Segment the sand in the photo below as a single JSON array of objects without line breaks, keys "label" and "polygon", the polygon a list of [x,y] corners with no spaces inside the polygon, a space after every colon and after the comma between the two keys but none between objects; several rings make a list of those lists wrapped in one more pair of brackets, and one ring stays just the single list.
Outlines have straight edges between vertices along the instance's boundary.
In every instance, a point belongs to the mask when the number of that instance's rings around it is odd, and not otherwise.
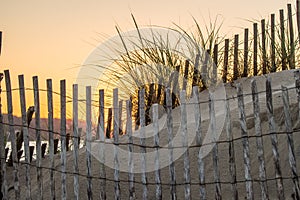
[{"label": "sand", "polygon": [[[282,96],[281,91],[277,90],[283,85],[291,88],[295,87],[294,73],[293,69],[288,71],[280,72],[269,74],[272,80],[273,96],[273,102],[276,126],[276,131],[283,132],[285,130]],[[240,83],[243,88],[244,94],[251,94],[251,78],[242,78],[231,84],[229,83],[224,86],[227,96],[232,97],[230,101],[230,111],[233,137],[237,138],[241,137],[241,132],[239,118],[239,111],[237,106],[236,89],[236,84]],[[232,194],[230,180],[228,148],[228,142],[218,144],[218,153],[220,180],[228,183],[220,185],[223,199],[230,199]],[[243,152],[242,139],[234,141],[238,187],[238,194],[241,199],[246,198],[246,189],[245,185]],[[251,166],[251,175],[253,180],[254,199],[259,199],[261,194],[259,183],[259,165],[257,154],[256,137],[249,138]],[[189,149],[190,172],[192,185],[191,192],[193,198],[198,199],[199,195],[198,157],[199,147],[194,147]],[[268,119],[266,111],[265,86],[266,76],[253,77],[257,83],[258,89],[261,93],[259,97],[261,113],[260,115],[263,135],[268,134]],[[288,154],[287,137],[284,133],[278,136],[278,146],[280,158],[280,164],[283,177],[291,177],[291,172]],[[214,199],[215,187],[214,181],[212,152],[208,152],[204,159],[206,190],[208,199]],[[86,148],[79,149],[79,168],[82,175],[79,179],[80,195],[80,199],[87,199],[86,158]],[[271,140],[270,136],[263,136],[264,148],[264,153],[267,178],[273,179],[275,176]],[[176,189],[178,199],[184,199],[184,176],[183,157],[181,156],[175,161],[176,181],[177,185]],[[254,136],[255,132],[253,110],[252,97],[248,95],[244,97],[247,122],[247,132],[249,136]],[[99,174],[100,164],[95,153],[92,159],[92,176],[97,177],[93,179],[92,183],[93,199],[99,199],[100,183]],[[67,159],[67,181],[67,199],[74,199],[73,184],[73,152],[67,152]],[[299,129],[298,108],[296,93],[295,89],[289,89],[290,107],[294,129]],[[163,199],[170,199],[170,191],[169,182],[170,178],[168,165],[161,168],[161,176],[163,195]],[[106,189],[107,199],[114,199],[114,170],[106,166]],[[224,104],[224,101],[216,106],[217,120],[218,127],[221,127],[219,141],[226,141],[226,135],[222,112]],[[120,172],[120,181],[121,195],[122,199],[128,199],[129,195],[128,172]],[[201,104],[202,126],[203,133],[206,134],[209,127],[209,122],[208,103]],[[44,199],[50,199],[50,181],[48,169],[43,169],[43,191]],[[163,115],[159,122],[160,124],[160,145],[167,145],[168,138],[166,125],[165,121],[166,115]],[[148,189],[148,199],[155,199],[155,177],[154,172],[147,173]],[[175,108],[172,114],[174,125],[174,136],[182,133],[178,132],[180,123],[180,108]],[[293,132],[298,171],[300,164],[300,141],[299,132]],[[137,173],[135,176],[135,187],[136,199],[142,199],[142,193],[141,174]],[[25,199],[25,165],[20,165],[20,175],[21,197]],[[32,166],[31,173],[32,198],[36,199],[37,190],[36,175],[36,169]],[[286,198],[289,199],[293,192],[293,183],[291,178],[284,180],[284,187]],[[270,199],[276,199],[277,194],[275,181],[268,181],[268,190]],[[61,173],[55,172],[56,190],[56,197],[60,200],[61,194]],[[189,136],[193,135],[194,127],[191,123],[187,130],[191,144],[195,144],[195,138]],[[160,163],[162,165],[169,161],[166,152],[161,152]],[[55,169],[61,171],[60,155],[55,155]],[[119,156],[123,171],[127,169],[127,158]],[[9,186],[13,186],[12,169],[8,168],[8,178]],[[106,148],[106,158],[111,160],[113,153],[112,148]],[[208,100],[208,91],[203,91],[200,96],[201,101]],[[147,146],[153,146],[153,137],[145,139]],[[147,169],[151,170],[154,165],[150,158],[147,162]],[[121,143],[125,143],[129,140],[126,135],[119,138]],[[49,158],[47,157],[42,162],[45,167],[49,167]],[[151,131],[153,127],[150,123],[145,129],[146,133]],[[126,157],[128,156],[127,145],[119,147],[124,149]],[[140,164],[135,164],[135,172],[140,170]],[[134,143],[139,144],[139,138],[134,136]],[[12,199],[14,199],[14,192],[12,189],[9,193]],[[139,152],[140,148],[134,145],[134,151]],[[153,151],[153,148],[148,148],[147,152]],[[225,93],[221,93],[220,98]],[[31,163],[35,166],[35,161]]]}]

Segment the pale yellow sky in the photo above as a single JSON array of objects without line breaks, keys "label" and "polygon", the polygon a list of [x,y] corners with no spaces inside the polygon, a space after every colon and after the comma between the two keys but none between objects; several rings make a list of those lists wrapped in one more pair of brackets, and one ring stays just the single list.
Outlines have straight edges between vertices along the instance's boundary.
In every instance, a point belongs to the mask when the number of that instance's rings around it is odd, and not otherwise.
[{"label": "pale yellow sky", "polygon": [[3,33],[2,54],[0,57],[0,70],[9,69],[13,80],[13,87],[18,87],[17,74],[24,74],[26,79],[25,83],[27,87],[32,87],[32,76],[38,75],[40,82],[40,88],[45,88],[46,78],[52,78],[55,85],[55,90],[58,90],[58,84],[60,79],[67,79],[67,83],[69,92],[76,78],[80,66],[98,43],[104,41],[104,34],[107,38],[116,35],[115,25],[119,25],[124,30],[132,30],[134,26],[130,15],[132,12],[140,25],[152,25],[171,26],[173,22],[185,27],[189,27],[193,25],[192,16],[199,20],[199,22],[203,22],[203,17],[207,22],[210,14],[213,19],[216,15],[221,15],[224,22],[223,28],[224,32],[229,32],[229,36],[234,33],[242,32],[242,29],[235,27],[253,27],[244,19],[260,19],[263,17],[267,17],[272,13],[278,14],[280,9],[286,9],[286,4],[291,2],[294,8],[295,1],[284,0],[280,1],[276,0],[226,0],[228,1],[214,0],[207,1],[201,0],[153,0],[149,1],[141,0],[112,0],[108,1],[98,0],[62,0],[43,1],[37,0],[29,0],[25,1],[2,1],[0,8],[0,29]]}]

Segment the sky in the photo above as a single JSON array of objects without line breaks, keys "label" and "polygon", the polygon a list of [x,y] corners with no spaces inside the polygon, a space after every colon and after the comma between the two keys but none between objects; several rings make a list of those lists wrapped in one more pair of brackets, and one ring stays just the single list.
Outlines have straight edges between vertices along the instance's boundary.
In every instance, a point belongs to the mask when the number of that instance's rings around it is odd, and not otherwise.
[{"label": "sky", "polygon": [[39,75],[40,88],[46,88],[46,78],[53,78],[54,90],[59,91],[59,80],[67,79],[68,91],[70,95],[72,85],[75,81],[81,65],[97,45],[107,39],[116,35],[115,25],[119,25],[124,32],[135,28],[131,16],[132,12],[140,26],[157,25],[169,27],[174,27],[173,22],[189,29],[193,24],[192,16],[196,18],[200,23],[209,22],[209,16],[213,19],[217,16],[223,21],[222,31],[229,37],[236,33],[242,33],[243,29],[253,25],[246,20],[266,18],[272,13],[278,14],[280,9],[286,9],[286,4],[291,2],[294,8],[296,1],[282,0],[247,0],[212,0],[208,1],[200,0],[153,0],[149,1],[141,0],[111,0],[107,1],[101,0],[58,0],[44,1],[38,0],[16,1],[7,1],[1,0],[0,13],[0,29],[3,33],[2,50],[0,57],[0,72],[8,68],[11,74],[12,82],[14,88],[18,87],[17,75],[24,74],[26,87],[32,87],[32,76]]}]

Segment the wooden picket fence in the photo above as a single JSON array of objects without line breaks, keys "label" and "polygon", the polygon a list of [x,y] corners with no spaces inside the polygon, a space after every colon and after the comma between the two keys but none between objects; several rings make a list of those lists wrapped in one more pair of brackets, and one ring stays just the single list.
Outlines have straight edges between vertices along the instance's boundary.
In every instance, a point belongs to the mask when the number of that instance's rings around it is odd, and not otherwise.
[{"label": "wooden picket fence", "polygon": [[[92,171],[92,156],[91,151],[92,131],[92,100],[91,87],[86,87],[86,131],[85,135],[86,145],[85,167],[86,173],[80,172],[78,137],[78,86],[73,84],[73,133],[72,137],[73,149],[72,173],[67,169],[66,130],[66,83],[63,79],[60,83],[60,97],[61,129],[59,133],[61,145],[60,167],[55,166],[54,146],[52,86],[51,79],[47,80],[48,110],[49,155],[46,160],[49,165],[46,169],[42,164],[43,160],[41,149],[41,133],[39,121],[40,109],[38,81],[37,77],[33,78],[34,88],[36,144],[36,156],[35,165],[30,160],[30,153],[28,137],[28,127],[26,115],[26,105],[24,81],[23,75],[19,76],[20,103],[22,112],[22,130],[24,142],[25,161],[18,161],[16,140],[12,106],[12,92],[9,71],[5,70],[5,79],[9,129],[11,140],[13,166],[9,167],[3,158],[5,150],[3,124],[0,125],[1,159],[1,189],[4,200],[13,195],[10,191],[9,184],[13,184],[16,199],[27,199],[36,198],[40,199],[46,196],[52,199],[57,198],[58,189],[61,198],[66,199],[70,197],[78,199],[85,198],[91,199],[96,198],[105,199],[112,195],[116,199],[127,198],[131,199],[138,198],[146,199],[151,198],[161,199],[168,195],[173,199],[181,198],[189,199],[196,194],[202,199],[213,198],[220,199],[225,198],[223,188],[230,184],[232,198],[237,199],[244,196],[248,199],[255,199],[259,196],[263,199],[271,199],[276,196],[280,199],[284,199],[288,196],[284,191],[293,191],[292,195],[298,200],[300,194],[295,151],[294,146],[293,135],[297,134],[298,130],[293,129],[289,96],[291,95],[290,88],[283,87],[281,92],[283,105],[285,129],[281,134],[276,128],[276,123],[274,119],[277,113],[273,110],[271,79],[266,78],[266,106],[269,126],[268,133],[263,133],[261,128],[259,94],[255,80],[251,82],[253,105],[253,111],[255,123],[255,137],[253,138],[248,134],[243,91],[241,85],[237,83],[236,96],[238,103],[240,137],[235,139],[231,121],[229,99],[223,99],[225,103],[226,124],[224,125],[227,136],[226,140],[219,142],[215,139],[211,155],[213,159],[212,172],[207,172],[205,166],[206,158],[202,157],[200,149],[203,144],[200,105],[198,87],[193,87],[193,93],[198,101],[194,104],[197,139],[196,145],[187,147],[187,117],[186,108],[187,104],[185,91],[180,92],[180,110],[182,142],[182,149],[188,147],[183,156],[183,180],[178,177],[181,172],[175,172],[177,161],[173,157],[174,146],[169,142],[168,147],[170,164],[168,169],[159,169],[159,149],[163,148],[160,144],[161,135],[158,131],[158,108],[156,103],[153,110],[154,143],[151,147],[156,151],[154,182],[149,181],[150,177],[146,169],[146,149],[150,148],[146,141],[142,136],[139,144],[133,143],[131,108],[130,101],[126,101],[127,114],[126,133],[128,137],[128,143],[124,145],[129,149],[128,180],[120,179],[121,175],[119,163],[118,151],[115,147],[114,156],[114,167],[113,171],[97,160],[96,168],[100,169],[98,176]],[[119,109],[118,88],[113,91],[113,141],[112,145],[119,146]],[[172,140],[174,128],[172,116],[172,107],[171,92],[168,87],[166,91],[167,105],[167,126],[168,142]],[[251,177],[253,172],[251,168],[250,149],[254,138],[255,139],[259,164],[259,176],[257,181]],[[96,138],[104,143],[104,112],[103,92],[100,92],[99,102],[100,116]],[[137,176],[134,172],[131,154],[136,146],[140,148],[142,173]],[[216,132],[216,117],[214,105],[216,100],[211,95],[208,102],[209,110],[209,122],[212,133]],[[298,104],[297,114],[300,115],[300,71],[295,71],[295,88],[291,91],[296,93]],[[267,152],[272,152],[274,171],[273,177],[266,177],[270,166],[266,166],[264,156]],[[140,124],[141,128],[145,127],[144,90],[140,91]],[[277,139],[283,134],[287,137],[288,151],[279,158],[279,152],[280,144]],[[227,162],[220,162],[223,157],[218,149],[224,142],[227,146]],[[235,151],[238,146],[235,141],[242,142],[243,162],[239,161]],[[84,176],[86,180],[86,194],[82,194],[79,189],[83,187],[80,183],[80,176]],[[286,169],[281,166],[280,158],[284,159],[287,154],[290,169]],[[271,140],[271,149],[266,149],[263,145],[263,140],[268,135]],[[241,163],[244,163],[244,178],[239,178],[237,169]],[[224,181],[221,171],[226,167],[230,176],[228,182]],[[67,177],[71,176],[73,181],[73,194],[69,194],[70,187],[67,183]],[[163,170],[169,172],[169,183],[162,178]],[[192,172],[197,171],[199,179],[195,183]],[[206,182],[210,173],[214,176],[212,183]],[[189,155],[196,147],[198,152],[196,157]],[[109,189],[106,185],[110,180],[115,185]],[[61,173],[60,188],[56,175]],[[35,193],[32,192],[33,182],[37,183]],[[36,169],[35,180],[31,172],[32,168]],[[49,177],[49,182],[42,179],[46,173]],[[285,171],[291,171],[290,176],[283,176]],[[12,174],[13,180],[7,179],[8,172]],[[108,171],[113,172],[113,179],[109,178]],[[135,190],[141,185],[141,195]],[[271,187],[276,188],[276,194],[271,193]],[[260,186],[256,189],[256,195],[254,191],[255,182]],[[177,191],[182,185],[183,194]],[[189,165],[196,160],[197,165],[193,166]],[[164,193],[163,190],[170,190],[169,195]],[[288,181],[293,183],[287,187],[285,185]],[[241,188],[241,184],[245,185],[244,191]],[[101,182],[94,183],[94,178]],[[141,130],[141,136],[146,133]],[[136,180],[140,176],[141,182]],[[49,191],[45,189],[48,184]],[[21,191],[25,192],[21,197]],[[246,193],[241,194],[240,190]]]}]

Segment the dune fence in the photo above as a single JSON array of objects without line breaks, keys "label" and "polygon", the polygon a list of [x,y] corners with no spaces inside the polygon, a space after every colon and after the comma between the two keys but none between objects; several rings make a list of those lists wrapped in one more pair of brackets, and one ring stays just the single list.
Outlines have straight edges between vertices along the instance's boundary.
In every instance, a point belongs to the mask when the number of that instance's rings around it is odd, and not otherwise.
[{"label": "dune fence", "polygon": [[[209,78],[219,77],[223,80],[209,88],[202,84],[198,75],[207,73],[205,59],[200,62],[187,60],[184,66],[176,67],[176,73],[189,80],[183,83],[173,72],[168,79],[168,87],[157,84],[138,90],[138,105],[134,113],[132,99],[126,100],[122,99],[117,88],[113,89],[111,107],[106,107],[105,91],[101,89],[95,95],[89,85],[85,89],[85,99],[80,98],[79,85],[73,84],[71,97],[67,95],[67,85],[65,80],[60,80],[60,92],[53,91],[52,79],[46,79],[46,89],[39,89],[39,80],[37,76],[32,77],[32,88],[25,87],[23,74],[18,76],[18,88],[12,87],[9,69],[0,74],[0,169],[1,199],[188,199],[300,199],[299,174],[300,156],[300,75],[299,66],[300,4],[297,0],[295,15],[290,4],[287,5],[287,19],[282,8],[279,12],[279,25],[275,23],[275,14],[268,20],[253,23],[252,38],[249,29],[244,29],[244,38],[241,43],[237,34],[232,40],[227,39],[207,50],[214,63]],[[33,94],[34,105],[26,105],[29,89]],[[46,106],[47,118],[41,119],[41,105]],[[16,113],[13,109],[17,101],[22,113]],[[59,107],[54,102],[53,95],[59,95]],[[46,92],[46,101],[41,102],[41,92]],[[176,89],[180,90],[176,97],[173,93]],[[79,115],[84,115],[85,120],[79,119]],[[1,87],[1,83],[5,83],[5,91]],[[58,112],[60,117],[54,117]]]},{"label": "dune fence", "polygon": [[[52,98],[52,81],[47,79],[47,93],[48,129],[41,129],[40,120],[40,100],[37,76],[33,77],[34,106],[26,111],[24,76],[20,74],[18,87],[22,124],[14,124],[13,99],[18,98],[13,96],[9,71],[5,70],[4,74],[6,90],[1,92],[7,99],[7,116],[7,124],[4,121],[2,112],[0,116],[1,168],[1,191],[2,199],[14,198],[19,199],[53,199],[58,198],[95,199],[155,199],[190,199],[194,197],[204,199],[240,198],[255,199],[285,199],[289,197],[300,199],[298,172],[299,168],[299,133],[298,121],[300,114],[300,72],[296,70],[285,71],[290,74],[282,74],[289,78],[294,74],[294,83],[290,87],[272,88],[272,74],[267,77],[261,76],[257,79],[253,78],[247,92],[243,88],[247,86],[242,82],[235,85],[228,84],[217,86],[232,90],[230,96],[226,95],[221,99],[215,99],[214,90],[208,94],[199,93],[199,87],[193,87],[193,96],[188,98],[184,89],[180,93],[180,107],[172,109],[171,89],[165,88],[166,106],[164,115],[158,116],[158,103],[152,106],[152,123],[146,127],[145,122],[144,89],[139,92],[140,125],[136,130],[132,128],[131,101],[126,101],[125,129],[120,131],[119,122],[121,114],[117,88],[113,91],[112,123],[112,138],[107,140],[104,100],[104,92],[100,89],[98,105],[92,102],[91,87],[86,87],[85,111],[86,124],[80,136],[78,122],[78,86],[73,84],[72,103],[72,134],[66,135],[66,80],[60,81],[60,131],[54,132],[53,116],[54,110]],[[29,129],[35,130],[36,158],[32,159],[32,153],[29,143]],[[11,145],[11,162],[5,150],[7,139],[3,127],[8,127]],[[218,130],[220,107],[216,106],[217,102],[222,102],[223,107],[224,125]],[[45,156],[45,148],[41,143],[41,134],[47,134],[49,151]],[[92,110],[96,107],[99,111],[98,125],[92,123]],[[54,137],[60,140],[59,154],[55,154],[55,142]],[[206,130],[213,137],[208,144],[204,139]],[[124,165],[120,152],[126,150],[127,160]],[[180,134],[181,142],[173,144],[173,139]],[[150,152],[155,155],[152,164],[147,157]],[[138,167],[135,163],[133,154],[138,154]],[[210,151],[206,154],[202,149],[210,145]],[[107,164],[107,158],[112,158],[112,167]],[[79,148],[80,139],[84,140],[84,146]],[[160,166],[163,160],[167,160],[168,165]],[[190,106],[195,113],[191,117],[189,111]],[[146,170],[151,165],[155,166],[152,171]],[[29,124],[33,117],[36,125]],[[153,135],[147,136],[148,130],[152,131]],[[189,138],[193,131],[196,138]],[[160,124],[164,116],[166,124]],[[18,134],[14,131],[18,128],[22,131]],[[162,150],[166,151],[168,156],[161,154]],[[100,152],[95,155],[93,148]],[[179,150],[183,152],[176,158]],[[72,151],[68,148],[72,142]],[[217,138],[217,131],[222,133]],[[194,119],[193,125],[188,121]],[[196,100],[190,103],[189,98]],[[25,159],[20,161],[23,154]],[[274,76],[282,72],[273,73]],[[200,112],[207,107],[206,111]],[[20,150],[23,145],[24,151]]]}]

